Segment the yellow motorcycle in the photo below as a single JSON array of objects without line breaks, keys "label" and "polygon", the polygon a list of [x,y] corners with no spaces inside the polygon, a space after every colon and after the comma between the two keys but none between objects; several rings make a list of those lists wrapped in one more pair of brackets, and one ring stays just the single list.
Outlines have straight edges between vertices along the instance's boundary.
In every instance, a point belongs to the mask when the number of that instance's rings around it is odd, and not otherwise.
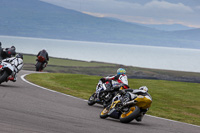
[{"label": "yellow motorcycle", "polygon": [[138,121],[141,121],[141,119],[148,110],[150,108],[152,101],[152,99],[149,93],[144,91],[141,91],[137,89],[138,90],[133,90],[133,92],[127,92],[124,94],[118,94],[113,98],[112,103],[112,104],[103,109],[103,110],[100,115],[100,118],[104,119],[108,117],[118,119],[123,123],[128,123],[135,119]]}]

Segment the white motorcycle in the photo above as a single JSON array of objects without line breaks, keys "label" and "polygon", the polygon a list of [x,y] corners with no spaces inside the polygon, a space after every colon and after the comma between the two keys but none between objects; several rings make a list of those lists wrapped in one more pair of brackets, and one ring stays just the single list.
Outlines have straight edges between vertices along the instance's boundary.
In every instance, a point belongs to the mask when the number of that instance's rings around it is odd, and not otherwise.
[{"label": "white motorcycle", "polygon": [[15,74],[15,69],[14,71],[15,68],[8,62],[4,62],[3,60],[0,64],[0,84],[3,82],[7,82],[10,75],[11,76]]}]

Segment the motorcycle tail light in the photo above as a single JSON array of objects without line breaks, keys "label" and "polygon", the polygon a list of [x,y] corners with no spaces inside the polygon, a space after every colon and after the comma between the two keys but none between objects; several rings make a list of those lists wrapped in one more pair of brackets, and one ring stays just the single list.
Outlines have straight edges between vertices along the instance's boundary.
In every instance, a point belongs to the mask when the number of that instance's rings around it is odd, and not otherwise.
[{"label": "motorcycle tail light", "polygon": [[4,66],[0,65],[0,69],[2,69],[2,67]]},{"label": "motorcycle tail light", "polygon": [[43,62],[45,61],[45,58],[41,56],[38,56],[38,61]]}]

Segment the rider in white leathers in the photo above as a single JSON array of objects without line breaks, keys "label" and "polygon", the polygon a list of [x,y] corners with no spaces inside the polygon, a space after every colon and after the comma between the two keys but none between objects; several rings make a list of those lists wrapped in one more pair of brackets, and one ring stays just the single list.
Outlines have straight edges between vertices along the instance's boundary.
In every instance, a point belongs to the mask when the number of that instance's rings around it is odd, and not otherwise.
[{"label": "rider in white leathers", "polygon": [[[128,79],[126,75],[125,76],[126,72],[125,69],[121,68],[120,67],[117,71],[117,75],[111,77],[107,77],[101,78],[101,81],[104,83],[111,81],[115,81],[113,82],[112,83],[113,88],[114,87],[118,85],[122,85],[125,89],[129,88],[128,85]],[[107,89],[109,89],[108,87]]]},{"label": "rider in white leathers", "polygon": [[[112,89],[113,88],[118,88],[122,87],[126,89],[129,88],[128,83],[128,79],[126,75],[124,74],[126,73],[125,69],[121,68],[120,67],[117,71],[117,75],[109,77],[105,77],[100,79],[102,81],[104,90],[108,90],[107,91]],[[99,97],[101,90],[98,90],[96,91],[97,95],[97,101],[99,101]]]},{"label": "rider in white leathers", "polygon": [[16,57],[8,58],[1,61],[4,62],[8,62],[13,66],[14,70],[14,71],[10,77],[7,79],[12,81],[15,82],[17,78],[16,75],[22,68],[23,66],[23,55],[19,53],[19,54],[16,55]]}]

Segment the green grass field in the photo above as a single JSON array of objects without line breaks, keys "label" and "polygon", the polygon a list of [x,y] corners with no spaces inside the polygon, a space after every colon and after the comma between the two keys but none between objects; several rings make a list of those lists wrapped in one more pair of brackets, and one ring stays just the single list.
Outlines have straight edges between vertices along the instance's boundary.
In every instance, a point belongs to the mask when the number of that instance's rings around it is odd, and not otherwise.
[{"label": "green grass field", "polygon": [[[66,59],[54,58],[50,58],[48,66],[49,65],[62,66],[66,66],[71,67],[69,66],[76,67],[76,66],[83,67],[95,67],[99,66],[97,67],[102,66],[115,66],[114,64],[104,63],[90,62],[84,61],[74,60]],[[36,56],[30,55],[24,55],[24,62],[28,64],[32,64],[36,63]]]},{"label": "green grass field", "polygon": [[[152,107],[150,109],[147,114],[179,121],[193,124],[200,125],[200,97],[199,99],[200,91],[200,84],[198,83],[179,82],[171,81],[159,80],[137,79],[129,79],[129,86],[134,89],[139,87],[145,85],[149,88],[149,92],[153,99]],[[26,76],[26,79],[34,83],[39,85],[53,90],[85,99],[88,99],[91,94],[95,92],[96,85],[98,81],[101,77],[99,76],[93,76],[76,74],[46,73],[39,74],[33,74]]]},{"label": "green grass field", "polygon": [[[102,76],[115,74],[117,69],[121,67],[125,68],[130,79],[131,78],[154,79],[170,80],[175,81],[199,82],[200,82],[200,73],[186,72],[174,71],[164,70],[154,69],[142,68],[130,66],[126,66],[118,64],[105,63],[101,62],[91,62],[75,60],[67,59],[62,59],[50,57],[49,63],[45,69],[44,70],[44,71],[56,73],[71,73],[76,74],[93,75]],[[23,69],[26,70],[35,70],[36,59],[36,55],[24,55],[24,65]]]},{"label": "green grass field", "polygon": [[[116,71],[117,68],[121,66],[122,65],[118,65],[109,63],[97,62],[91,61],[91,62],[76,60],[67,59],[63,59],[51,57],[48,64],[44,71],[58,73],[69,73],[80,74],[97,75],[105,74],[105,73],[109,75],[110,74]],[[23,69],[26,70],[31,70],[35,71],[36,57],[37,56],[31,55],[24,55],[24,65]]]}]

